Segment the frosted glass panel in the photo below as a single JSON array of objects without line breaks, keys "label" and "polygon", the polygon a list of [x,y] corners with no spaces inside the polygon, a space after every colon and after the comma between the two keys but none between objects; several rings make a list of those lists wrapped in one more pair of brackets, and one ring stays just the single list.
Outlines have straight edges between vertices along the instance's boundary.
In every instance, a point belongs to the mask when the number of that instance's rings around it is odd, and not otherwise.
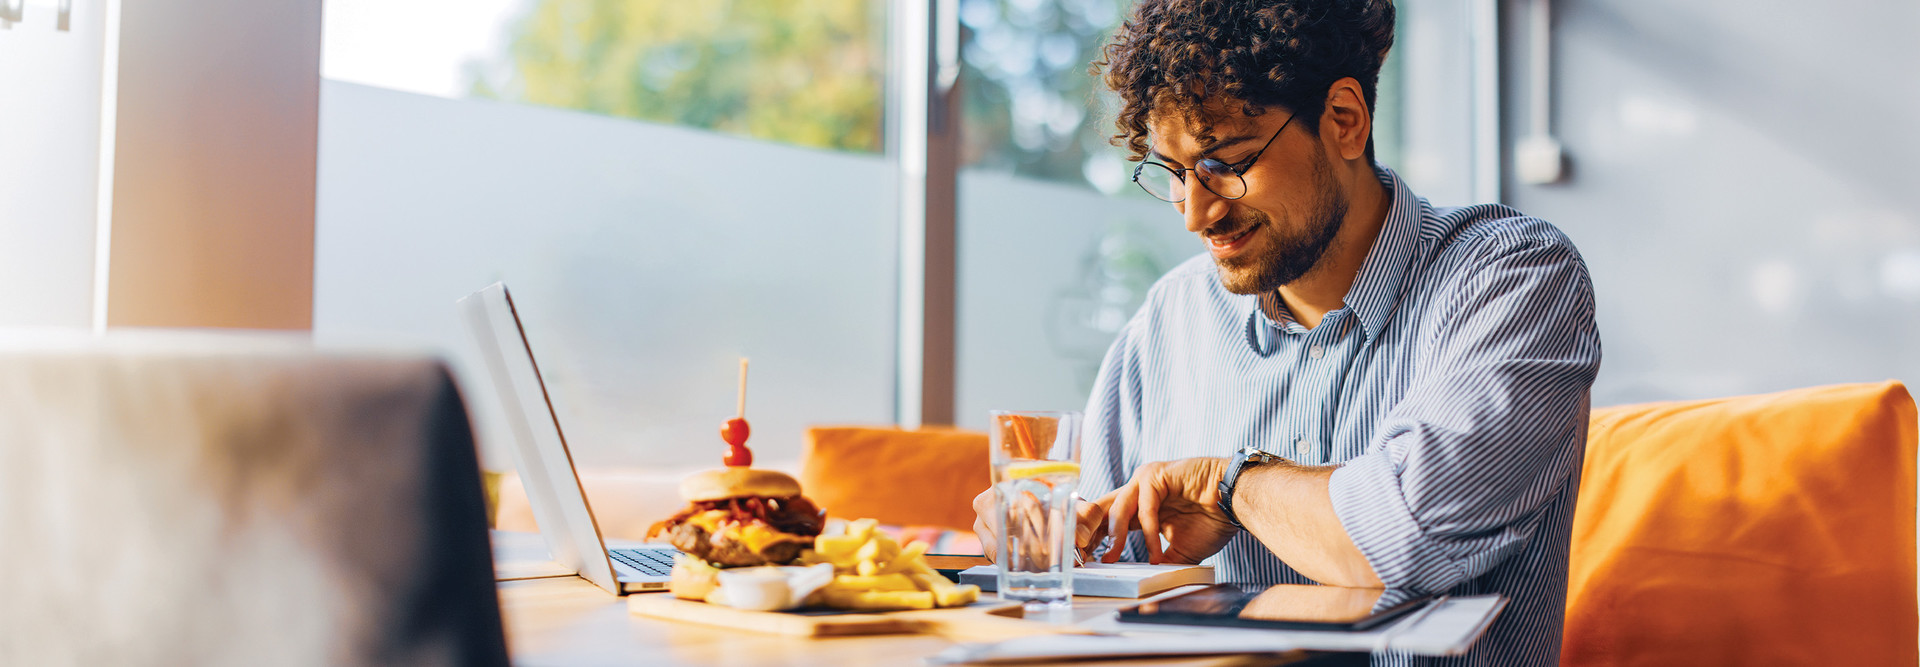
[{"label": "frosted glass panel", "polygon": [[574,112],[486,102],[458,101],[326,80],[322,92],[314,329],[319,338],[401,338],[450,350],[493,467],[505,467],[497,409],[478,383],[489,381],[457,319],[454,300],[497,279],[511,287],[578,465],[716,465],[724,448],[716,430],[732,414],[737,356],[754,358],[749,411],[756,454],[767,462],[797,460],[802,430],[808,423],[891,422],[896,239],[893,172],[881,157],[803,149]]},{"label": "frosted glass panel", "polygon": [[985,429],[988,409],[1081,409],[1098,365],[1120,326],[1134,314],[1151,283],[1180,261],[1202,250],[1199,241],[1185,230],[1173,206],[1146,196],[1105,196],[1084,187],[1056,184],[987,171],[962,171],[959,183],[959,330],[957,334],[957,421],[964,427]]}]

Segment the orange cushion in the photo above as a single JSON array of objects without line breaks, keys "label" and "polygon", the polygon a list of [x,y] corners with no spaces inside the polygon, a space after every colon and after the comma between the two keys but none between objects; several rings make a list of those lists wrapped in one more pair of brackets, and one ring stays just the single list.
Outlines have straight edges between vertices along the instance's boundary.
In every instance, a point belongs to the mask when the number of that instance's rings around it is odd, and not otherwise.
[{"label": "orange cushion", "polygon": [[1915,569],[1916,406],[1903,385],[1892,382],[1829,386],[1725,399],[1615,407],[1594,411],[1573,530],[1563,664],[1646,665],[1713,664],[1915,664],[1920,658]]},{"label": "orange cushion", "polygon": [[950,429],[903,430],[895,427],[810,427],[803,452],[801,481],[808,497],[835,519],[873,518],[885,524],[904,526],[930,526],[970,532],[974,519],[972,499],[990,486],[988,439],[985,433]]}]

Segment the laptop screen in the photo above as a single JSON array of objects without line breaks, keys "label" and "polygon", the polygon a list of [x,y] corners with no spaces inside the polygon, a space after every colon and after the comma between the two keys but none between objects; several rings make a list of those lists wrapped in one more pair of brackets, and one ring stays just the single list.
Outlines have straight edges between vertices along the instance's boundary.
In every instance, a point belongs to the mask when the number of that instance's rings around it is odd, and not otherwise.
[{"label": "laptop screen", "polygon": [[510,294],[503,283],[496,283],[457,301],[468,329],[474,336],[511,433],[511,451],[537,523],[554,559],[611,593],[619,594],[619,586],[597,525],[575,471],[568,448]]}]

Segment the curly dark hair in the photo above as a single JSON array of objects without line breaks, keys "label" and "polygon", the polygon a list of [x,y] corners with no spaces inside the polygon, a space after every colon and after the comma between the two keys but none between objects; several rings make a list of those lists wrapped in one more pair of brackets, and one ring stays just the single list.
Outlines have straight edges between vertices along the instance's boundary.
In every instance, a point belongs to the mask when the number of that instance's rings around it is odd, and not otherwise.
[{"label": "curly dark hair", "polygon": [[[1373,111],[1379,72],[1394,39],[1395,11],[1391,0],[1143,0],[1102,50],[1102,59],[1094,62],[1089,73],[1103,76],[1122,101],[1111,143],[1130,150],[1135,161],[1144,158],[1149,148],[1149,122],[1156,111],[1179,113],[1200,127],[1203,141],[1211,141],[1211,127],[1237,105],[1240,113],[1256,117],[1275,105],[1293,112],[1309,131],[1317,131],[1328,89],[1339,79],[1352,76],[1359,82],[1368,111]],[[1371,137],[1366,152],[1372,156]]]}]

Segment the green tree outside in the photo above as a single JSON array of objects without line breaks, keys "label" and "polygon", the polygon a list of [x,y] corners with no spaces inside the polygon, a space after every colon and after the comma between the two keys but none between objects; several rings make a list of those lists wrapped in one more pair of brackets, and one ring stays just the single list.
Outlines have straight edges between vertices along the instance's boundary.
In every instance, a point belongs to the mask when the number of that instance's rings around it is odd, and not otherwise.
[{"label": "green tree outside", "polygon": [[688,126],[818,148],[874,153],[882,150],[885,49],[885,4],[868,0],[537,0],[515,27],[505,62],[473,64],[471,89],[474,96],[596,112],[614,116]]}]

